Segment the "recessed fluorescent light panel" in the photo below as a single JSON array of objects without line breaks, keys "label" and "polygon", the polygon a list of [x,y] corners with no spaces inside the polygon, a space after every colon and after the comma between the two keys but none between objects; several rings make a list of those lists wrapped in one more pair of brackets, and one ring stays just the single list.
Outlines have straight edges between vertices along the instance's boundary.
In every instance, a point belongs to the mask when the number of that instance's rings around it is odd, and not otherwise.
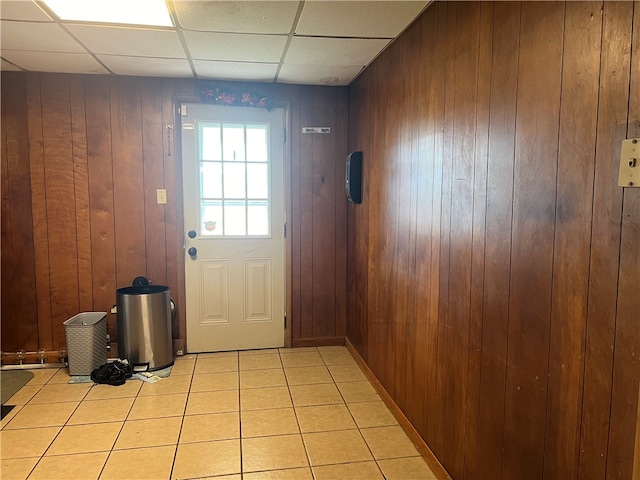
[{"label": "recessed fluorescent light panel", "polygon": [[118,24],[124,24],[173,27],[173,24],[164,0],[43,0],[61,20]]}]

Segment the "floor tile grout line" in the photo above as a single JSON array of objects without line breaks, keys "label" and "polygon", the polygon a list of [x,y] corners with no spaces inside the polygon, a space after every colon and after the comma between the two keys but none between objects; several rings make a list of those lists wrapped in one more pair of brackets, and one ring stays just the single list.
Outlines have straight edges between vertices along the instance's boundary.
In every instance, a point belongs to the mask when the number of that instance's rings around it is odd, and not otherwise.
[{"label": "floor tile grout line", "polygon": [[[355,424],[358,431],[369,451],[373,460],[365,460],[375,462],[379,471],[382,473],[379,461],[386,460],[416,458],[420,456],[411,456],[393,457],[390,459],[385,458],[379,460],[374,457],[370,447],[361,431],[376,427],[375,426],[359,427],[351,411],[348,407],[350,403],[370,403],[374,402],[373,400],[354,402],[347,402],[344,394],[337,385],[340,383],[368,383],[370,386],[370,382],[365,378],[364,380],[360,381],[354,379],[341,382],[337,382],[335,378],[332,375],[332,383],[337,390],[342,401],[341,404],[345,406]],[[289,396],[295,416],[299,434],[302,438],[308,463],[310,470],[315,479],[315,472],[310,459],[306,444],[304,441],[304,435],[301,428],[298,409],[302,406],[296,406],[293,401],[293,397],[291,391],[291,386],[298,386],[296,385],[291,385],[289,382],[284,365],[280,368],[282,369]],[[171,474],[173,474],[177,453],[178,446],[184,425],[189,397],[193,383],[197,359],[193,367],[189,381],[189,385],[186,394],[187,394],[185,404],[181,416],[180,429],[178,433],[178,437],[174,452]],[[101,468],[101,473],[103,472],[105,467],[119,437],[121,435],[124,424],[127,421],[135,404],[135,400],[136,400],[145,396],[141,396],[144,384],[142,384],[138,390],[131,405],[130,405],[124,420],[123,421],[120,429],[114,440],[112,447],[109,451],[106,459]],[[87,399],[87,397],[94,386],[90,387],[71,413],[65,424],[61,426],[59,431],[50,443],[48,447],[36,463],[31,471],[32,473],[40,461],[62,431],[62,429],[69,425],[68,423],[71,418],[84,403]],[[237,376],[238,378],[238,385],[237,389],[238,393],[238,404],[239,422],[242,422],[242,418],[241,414],[243,411],[241,402],[242,388],[240,384],[240,378],[241,372],[239,364],[239,352],[236,352],[236,356],[238,364]],[[244,477],[244,472],[242,462],[242,449],[240,453],[241,470],[240,475]],[[239,424],[239,437],[241,443],[243,438],[241,423]],[[341,462],[333,465],[348,464],[361,463],[361,461],[356,462]],[[326,361],[322,356],[324,365],[328,370],[330,365],[326,363]],[[352,429],[338,429],[336,430],[328,430],[331,431],[354,430]],[[53,375],[42,387],[52,380]],[[337,365],[348,365],[345,363],[341,364],[334,364]],[[280,361],[282,365],[282,356],[280,356]],[[294,469],[292,468],[280,469],[281,470]],[[317,384],[304,384],[307,385],[319,385]],[[265,435],[268,436],[277,436],[275,435]],[[256,387],[260,389],[265,387]],[[318,432],[309,432],[313,434]],[[325,405],[333,405],[331,404],[322,404]],[[250,412],[254,410],[246,410]],[[150,449],[153,446],[149,446]]]},{"label": "floor tile grout line", "polygon": [[[127,420],[135,404],[137,397],[137,393],[127,411],[127,412],[122,421],[121,426],[114,440],[110,450],[100,471],[97,478],[100,478],[104,471],[111,455],[113,452],[116,444],[123,430]],[[138,388],[138,393],[139,393],[142,387]],[[96,385],[95,383],[90,390]],[[121,398],[127,398],[126,396]]]},{"label": "floor tile grout line", "polygon": [[[375,462],[378,469],[383,476],[381,469],[369,445],[363,435],[351,411],[348,407],[346,400],[337,385],[336,379],[319,349],[318,352],[322,360],[325,367],[328,370],[333,381],[333,385],[339,393],[342,402],[354,423],[357,431],[369,452],[371,459]],[[313,465],[312,464],[306,440],[302,431],[301,424],[300,426],[298,411],[294,403],[294,410],[298,424],[298,425],[307,457],[308,462],[314,479],[316,478],[316,473]],[[345,431],[350,431],[354,429],[349,429]],[[290,396],[291,395],[291,391],[289,387]],[[314,432],[318,434],[322,432]],[[352,462],[344,462],[347,463],[354,463]],[[291,398],[292,402],[293,404],[293,398]]]},{"label": "floor tile grout line", "polygon": [[[47,447],[40,456],[40,457],[33,467],[29,473],[28,477],[33,473],[60,434],[67,425],[69,420],[78,409],[80,405],[89,392],[93,387],[93,385],[87,389],[87,391],[83,397],[82,397],[65,422],[60,428],[58,432],[51,441]],[[49,383],[53,377],[57,374],[60,369],[56,369],[58,370],[52,375],[49,378],[42,386],[42,388],[38,390],[41,391],[43,387]],[[28,404],[35,396],[35,395],[26,403]]]},{"label": "floor tile grout line", "polygon": [[238,352],[237,390],[238,392],[238,416],[239,452],[239,462],[240,474],[241,478],[244,478],[244,463],[243,452],[242,415],[242,394],[241,381],[240,356]]},{"label": "floor tile grout line", "polygon": [[[47,447],[42,453],[39,458],[35,463],[27,476],[27,479],[34,472],[38,465],[42,460],[47,452],[51,447],[56,438],[61,434],[64,425],[60,427],[58,432],[51,441]],[[53,376],[46,382],[44,383],[38,391],[41,391],[42,389],[48,382]],[[69,418],[73,415],[80,404],[80,401],[78,405],[71,414]],[[35,396],[34,394],[25,405],[29,403]],[[8,424],[12,422],[10,421]]]},{"label": "floor tile grout line", "polygon": [[280,360],[283,367],[283,373],[285,377],[285,381],[289,395],[296,420],[297,425],[300,438],[304,449],[308,467],[314,480],[316,479],[316,476],[311,465],[311,460],[309,452],[304,437],[302,433],[302,429],[300,423],[297,409],[295,405],[288,378],[284,372],[285,368],[283,359],[280,353]]},{"label": "floor tile grout line", "polygon": [[[191,387],[193,383],[193,378],[198,358],[197,354],[196,357],[191,375],[190,374],[189,386],[186,393],[186,397],[177,438],[170,470],[169,473],[169,478],[173,478],[173,473],[178,455],[178,448],[180,443],[180,439],[188,406],[191,392]],[[141,387],[138,393],[142,392],[142,385]]]},{"label": "floor tile grout line", "polygon": [[[99,422],[80,424],[68,424],[71,419],[81,406],[87,399],[91,391],[97,384],[93,383],[87,390],[67,419],[63,425],[54,425],[53,427],[59,427],[59,431],[49,443],[47,447],[40,456],[29,473],[30,476],[34,471],[66,427],[72,427],[84,425],[96,425],[104,423],[117,423],[115,422]],[[124,427],[126,417],[121,422],[120,429],[114,439],[113,444],[109,450],[94,452],[76,452],[75,454],[90,453],[97,453],[108,452],[107,457],[101,468],[100,475],[106,464],[116,442]],[[56,382],[50,383],[53,379],[62,369],[59,368],[57,372],[52,375],[45,383],[40,385],[38,392],[46,385],[64,385],[66,384]],[[64,403],[62,402],[45,402],[31,405],[41,405],[53,403]],[[53,455],[54,456],[73,455],[74,453],[69,454]],[[27,405],[35,396],[34,394],[25,405]],[[133,402],[129,408],[128,415],[133,407]],[[51,427],[34,427],[32,428],[49,428]]]},{"label": "floor tile grout line", "polygon": [[[121,435],[125,425],[137,400],[139,395],[142,390],[142,385],[140,385],[136,394],[133,398],[134,399],[126,413],[123,420],[117,435],[114,439],[110,449],[99,473],[97,478],[100,478],[104,472],[104,470],[109,462],[109,460],[115,449],[116,444]],[[94,383],[89,390],[93,389],[97,384]],[[114,397],[117,398],[129,398],[127,397]],[[73,417],[72,413],[69,418]],[[78,404],[78,409],[80,406]],[[86,395],[84,400],[86,399]]]},{"label": "floor tile grout line", "polygon": [[[366,439],[362,433],[361,429],[353,414],[351,410],[348,406],[348,403],[344,397],[343,393],[338,386],[332,373],[332,378],[334,378],[334,382],[335,386],[344,402],[347,410],[357,429],[359,434],[371,456],[371,458],[375,463],[379,471],[383,478],[385,477],[380,466],[377,461],[373,452],[369,444]],[[366,381],[370,383],[369,380],[365,377]],[[327,365],[327,367],[331,373],[331,371]]]}]

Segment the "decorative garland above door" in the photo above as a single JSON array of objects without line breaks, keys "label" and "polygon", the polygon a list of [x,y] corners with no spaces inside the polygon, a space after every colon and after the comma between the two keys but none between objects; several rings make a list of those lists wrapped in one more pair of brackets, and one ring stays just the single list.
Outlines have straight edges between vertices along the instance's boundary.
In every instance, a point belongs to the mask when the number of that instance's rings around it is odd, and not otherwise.
[{"label": "decorative garland above door", "polygon": [[262,94],[250,91],[249,89],[237,88],[219,85],[213,82],[207,82],[199,85],[198,92],[200,98],[203,103],[209,103],[219,105],[264,108],[269,111],[273,108],[271,98]]}]

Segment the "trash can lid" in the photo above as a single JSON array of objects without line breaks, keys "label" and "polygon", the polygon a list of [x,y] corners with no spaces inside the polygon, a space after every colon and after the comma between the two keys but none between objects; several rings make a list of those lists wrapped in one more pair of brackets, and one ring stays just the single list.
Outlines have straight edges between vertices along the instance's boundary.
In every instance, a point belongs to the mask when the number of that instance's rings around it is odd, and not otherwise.
[{"label": "trash can lid", "polygon": [[169,287],[160,285],[143,285],[139,286],[133,286],[125,287],[117,289],[117,294],[122,295],[133,295],[154,294],[161,293],[169,291]]}]

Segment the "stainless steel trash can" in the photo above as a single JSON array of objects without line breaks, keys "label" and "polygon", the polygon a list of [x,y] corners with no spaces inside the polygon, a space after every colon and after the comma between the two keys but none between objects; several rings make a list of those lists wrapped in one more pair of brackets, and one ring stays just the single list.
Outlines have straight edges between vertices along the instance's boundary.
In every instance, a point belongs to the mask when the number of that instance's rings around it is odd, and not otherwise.
[{"label": "stainless steel trash can", "polygon": [[152,285],[141,285],[121,288],[117,290],[117,298],[118,354],[121,359],[127,359],[134,371],[150,371],[159,370],[174,364],[172,343],[171,324],[171,306],[170,292],[168,286]]}]

